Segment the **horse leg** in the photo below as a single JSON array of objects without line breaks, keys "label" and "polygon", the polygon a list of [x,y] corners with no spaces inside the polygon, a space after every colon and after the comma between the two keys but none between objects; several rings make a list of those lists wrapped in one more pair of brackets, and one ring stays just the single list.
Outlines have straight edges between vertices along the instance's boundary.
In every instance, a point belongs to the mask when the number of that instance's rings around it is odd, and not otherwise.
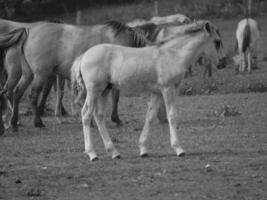
[{"label": "horse leg", "polygon": [[67,113],[64,107],[63,106],[62,101],[64,94],[64,92],[65,80],[59,76],[57,76],[57,98],[55,110],[55,115],[58,122],[58,123],[62,123],[62,119],[61,121],[60,116],[67,115]]},{"label": "horse leg", "polygon": [[170,140],[171,146],[175,151],[177,155],[177,156],[181,156],[185,153],[181,146],[178,138],[176,121],[177,119],[177,113],[175,103],[175,88],[173,87],[167,87],[169,88],[164,88],[162,91],[165,104],[167,113],[168,123],[169,121],[170,136]]},{"label": "horse leg", "polygon": [[248,49],[247,54],[247,58],[248,70],[249,74],[250,73],[252,68],[251,67],[251,63],[252,65],[251,61],[252,63],[251,58],[251,53],[250,49]]},{"label": "horse leg", "polygon": [[122,123],[123,122],[119,119],[118,110],[118,104],[119,100],[120,92],[118,89],[114,89],[113,87],[112,92],[112,100],[113,104],[112,111],[111,120],[117,124],[117,125],[121,125]]},{"label": "horse leg", "polygon": [[4,100],[4,96],[2,94],[0,97],[0,136],[4,134],[5,130],[4,121],[3,123],[2,115],[2,111],[5,109],[4,106],[5,108],[4,104],[5,104]]},{"label": "horse leg", "polygon": [[99,95],[96,102],[97,102],[97,106],[94,112],[94,118],[99,130],[99,132],[102,138],[107,153],[111,154],[112,159],[119,158],[120,158],[120,154],[119,153],[116,149],[110,137],[106,127],[106,106],[108,97],[109,89],[106,89],[103,93]]},{"label": "horse leg", "polygon": [[156,115],[160,105],[161,105],[162,99],[161,101],[162,97],[159,94],[151,93],[150,101],[148,105],[145,122],[142,132],[139,138],[139,143],[140,155],[143,157],[147,156],[147,142],[150,135],[150,130],[151,124]]},{"label": "horse leg", "polygon": [[41,116],[44,115],[44,111],[47,100],[47,98],[51,90],[53,83],[54,82],[56,77],[54,75],[50,77],[49,77],[48,81],[45,84],[42,90],[42,94],[40,99],[39,106],[38,105],[39,112]]},{"label": "horse leg", "polygon": [[30,73],[23,73],[21,77],[18,84],[14,90],[13,95],[13,109],[11,119],[11,125],[13,129],[13,130],[17,131],[18,123],[19,104],[19,102],[25,91],[31,82],[32,80],[32,74]]},{"label": "horse leg", "polygon": [[85,102],[81,111],[82,120],[83,126],[84,142],[85,148],[85,154],[87,154],[92,162],[98,159],[94,149],[92,138],[91,128],[90,124],[92,119],[96,101],[95,96],[93,93],[94,92],[87,92],[87,96]]},{"label": "horse leg", "polygon": [[34,118],[34,126],[37,127],[43,127],[45,126],[42,121],[41,118],[38,107],[37,102],[38,104],[38,98],[42,89],[43,84],[46,82],[46,78],[39,75],[35,75],[33,81],[32,88],[31,92],[30,99],[32,105]]}]

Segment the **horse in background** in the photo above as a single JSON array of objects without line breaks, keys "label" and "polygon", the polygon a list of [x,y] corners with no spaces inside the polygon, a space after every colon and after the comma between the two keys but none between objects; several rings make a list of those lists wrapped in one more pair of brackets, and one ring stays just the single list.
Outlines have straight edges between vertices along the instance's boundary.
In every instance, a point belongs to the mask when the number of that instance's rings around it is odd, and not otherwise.
[{"label": "horse in background", "polygon": [[110,154],[112,158],[119,158],[120,155],[112,142],[106,127],[105,119],[107,99],[110,89],[114,87],[121,89],[122,93],[127,92],[129,88],[134,88],[135,93],[132,95],[138,95],[143,92],[150,93],[150,101],[146,116],[145,124],[139,139],[139,148],[141,156],[148,156],[147,144],[150,133],[150,127],[159,107],[162,97],[165,104],[169,124],[171,145],[178,157],[184,155],[184,151],[180,144],[177,133],[176,120],[177,114],[175,106],[175,90],[181,83],[188,66],[194,61],[196,57],[210,41],[215,41],[216,45],[220,44],[221,39],[217,29],[214,25],[207,21],[201,21],[198,23],[189,24],[182,34],[179,30],[177,34],[171,36],[160,42],[153,45],[142,48],[132,48],[109,44],[96,45],[88,50],[76,59],[71,69],[72,79],[73,85],[78,85],[82,88],[86,88],[86,99],[81,112],[82,116],[85,150],[91,161],[97,160],[97,155],[94,149],[90,124],[92,117],[95,119],[106,150]]},{"label": "horse in background", "polygon": [[[17,104],[13,100],[13,93],[17,91],[16,86],[21,78],[22,72],[22,68],[24,56],[21,56],[21,50],[16,47],[17,46],[13,46],[7,49],[1,49],[0,54],[1,52],[1,66],[7,75],[3,81],[5,82],[4,87],[7,92],[6,95],[8,99],[8,107],[4,113],[5,123],[5,127],[8,127],[9,121],[9,115],[13,115],[13,106]],[[20,28],[26,28],[30,31],[31,28],[39,24],[50,22],[58,23],[62,23],[62,21],[58,19],[48,19],[47,21],[43,21],[30,23],[15,22],[13,21],[0,19],[0,34],[4,34],[10,31]],[[48,95],[50,90],[47,91],[47,88],[54,83],[50,81],[48,81],[43,88],[42,97],[40,100],[40,110],[42,111],[46,102],[46,99]],[[59,110],[65,110],[60,99],[61,98],[57,98],[56,108],[55,109],[55,114]],[[49,80],[53,80],[52,76]],[[56,79],[56,77],[53,78]]]},{"label": "horse in background", "polygon": [[162,24],[173,23],[177,25],[186,24],[191,23],[192,21],[190,18],[182,14],[173,14],[175,15],[161,16],[155,16],[148,20],[140,19],[136,19],[127,23],[126,24],[131,27],[133,27],[140,26],[145,24],[152,23],[156,25]]},{"label": "horse in background", "polygon": [[[6,33],[0,35],[0,48],[2,52],[2,53],[8,49],[11,48],[15,47],[21,50],[22,51],[24,43],[27,37],[27,30],[24,28],[19,28]],[[6,95],[7,89],[3,86],[5,82],[7,74],[6,73],[3,67],[3,65],[1,65],[0,72],[0,78],[1,76],[0,85],[0,130],[0,134],[3,134],[5,129],[7,125],[4,122],[2,116],[3,118],[3,111],[6,111],[7,107],[8,108],[6,100]],[[1,60],[2,62],[2,57]]]},{"label": "horse in background", "polygon": [[[111,21],[105,24],[89,26],[77,26],[66,24],[43,23],[30,29],[27,40],[24,46],[24,55],[27,62],[23,68],[23,73],[17,86],[20,90],[16,93],[23,94],[26,89],[32,81],[32,86],[30,98],[33,109],[34,121],[34,125],[37,127],[43,127],[44,125],[41,119],[37,102],[42,88],[45,83],[52,74],[57,74],[66,79],[70,79],[70,68],[76,57],[77,57],[89,48],[100,43],[111,43],[135,47],[141,47],[146,44],[146,40],[143,36],[124,24],[115,21]],[[11,125],[16,128],[17,124],[15,116],[11,121]],[[14,95],[14,98],[18,104],[21,97]],[[13,107],[16,108],[16,112],[13,109],[13,114],[18,112],[18,105]],[[118,115],[115,120],[119,123]]]},{"label": "horse in background", "polygon": [[257,23],[254,19],[250,18],[245,18],[240,21],[237,26],[236,35],[236,41],[239,58],[236,57],[235,60],[240,62],[239,63],[239,71],[242,72],[246,71],[251,72],[252,67],[252,54],[255,53],[257,45],[257,41],[260,37],[260,33],[259,28]]}]

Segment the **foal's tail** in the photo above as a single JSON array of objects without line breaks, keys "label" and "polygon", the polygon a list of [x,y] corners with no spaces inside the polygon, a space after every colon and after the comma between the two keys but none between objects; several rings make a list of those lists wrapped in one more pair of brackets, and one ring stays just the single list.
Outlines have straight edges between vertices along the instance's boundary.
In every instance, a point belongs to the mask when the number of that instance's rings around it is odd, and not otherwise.
[{"label": "foal's tail", "polygon": [[242,48],[242,52],[247,52],[245,51],[249,48],[251,41],[251,32],[248,18],[247,17],[246,24],[246,25],[244,29],[243,35]]},{"label": "foal's tail", "polygon": [[28,35],[27,30],[26,28],[19,28],[5,34],[1,34],[0,37],[0,47],[1,49],[5,49],[10,47],[14,45],[21,44],[22,47],[23,45],[26,40]]},{"label": "foal's tail", "polygon": [[[75,59],[75,60],[71,68],[71,83],[73,91],[73,94],[78,97],[85,89],[83,79],[81,73],[81,63],[83,55],[82,57],[82,55]],[[76,98],[75,101],[78,101]]]}]

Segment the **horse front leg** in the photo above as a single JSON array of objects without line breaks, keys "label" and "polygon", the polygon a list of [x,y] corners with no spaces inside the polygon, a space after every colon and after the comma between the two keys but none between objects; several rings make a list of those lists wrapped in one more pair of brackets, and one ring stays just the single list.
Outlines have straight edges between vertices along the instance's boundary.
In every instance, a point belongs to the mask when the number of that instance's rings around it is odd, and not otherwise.
[{"label": "horse front leg", "polygon": [[106,123],[106,106],[108,97],[108,93],[109,91],[107,88],[103,93],[99,95],[96,102],[97,102],[97,106],[94,112],[94,118],[96,123],[98,127],[99,132],[102,138],[106,151],[111,155],[112,159],[120,158],[120,154],[119,153],[116,149],[111,139],[107,130]]},{"label": "horse front leg", "polygon": [[113,104],[112,105],[112,109],[111,120],[117,124],[117,125],[121,125],[122,123],[123,122],[119,119],[118,108],[118,104],[119,100],[120,92],[118,89],[112,88],[112,100]]},{"label": "horse front leg", "polygon": [[161,102],[162,102],[161,98],[162,99],[161,95],[153,93],[152,93],[150,98],[150,102],[148,103],[148,107],[146,115],[145,123],[141,134],[139,138],[139,145],[140,153],[141,157],[146,157],[148,154],[147,146],[148,140],[149,137],[151,132],[150,129],[152,123],[158,111]]},{"label": "horse front leg", "polygon": [[163,88],[162,92],[166,108],[167,114],[167,118],[169,123],[170,135],[170,140],[171,146],[175,151],[178,157],[179,156],[183,156],[185,153],[180,144],[178,137],[177,130],[177,126],[176,122],[177,118],[177,112],[175,104],[175,88],[174,86],[172,87],[172,86],[167,88]]}]

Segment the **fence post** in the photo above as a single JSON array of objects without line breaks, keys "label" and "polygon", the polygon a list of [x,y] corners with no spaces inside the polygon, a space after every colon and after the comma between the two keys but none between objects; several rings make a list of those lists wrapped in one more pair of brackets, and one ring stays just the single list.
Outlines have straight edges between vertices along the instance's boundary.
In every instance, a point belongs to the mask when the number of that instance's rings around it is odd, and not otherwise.
[{"label": "fence post", "polygon": [[158,16],[158,1],[156,0],[154,0],[154,16]]}]

